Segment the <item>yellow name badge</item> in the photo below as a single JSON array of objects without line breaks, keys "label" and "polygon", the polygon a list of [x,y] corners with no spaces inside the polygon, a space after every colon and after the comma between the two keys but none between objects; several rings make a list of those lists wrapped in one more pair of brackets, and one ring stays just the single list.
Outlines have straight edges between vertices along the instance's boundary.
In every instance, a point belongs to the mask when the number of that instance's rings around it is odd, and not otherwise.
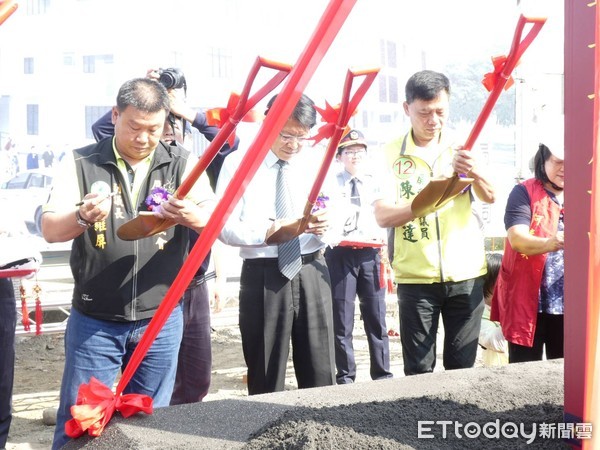
[{"label": "yellow name badge", "polygon": [[418,164],[414,157],[401,155],[393,164],[393,173],[400,182],[402,192],[401,197],[410,198],[416,195],[428,184],[431,177],[428,168],[422,164]]}]

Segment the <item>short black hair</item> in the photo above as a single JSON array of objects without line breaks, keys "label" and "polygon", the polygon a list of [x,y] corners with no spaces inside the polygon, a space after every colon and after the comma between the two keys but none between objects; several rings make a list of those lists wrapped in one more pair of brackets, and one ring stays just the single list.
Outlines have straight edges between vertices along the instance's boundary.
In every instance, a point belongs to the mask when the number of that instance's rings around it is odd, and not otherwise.
[{"label": "short black hair", "polygon": [[552,155],[552,153],[548,147],[544,144],[540,143],[537,151],[534,157],[533,166],[534,177],[538,180],[542,182],[543,184],[548,183],[555,189],[559,191],[564,190],[548,179],[545,169],[545,163]]},{"label": "short black hair", "polygon": [[[314,106],[314,102],[306,95],[302,94],[290,117],[294,119],[302,125],[309,129],[313,128],[316,124],[317,118],[317,114]],[[269,101],[264,115],[267,115],[274,102],[277,97],[276,93]]]},{"label": "short black hair", "polygon": [[408,80],[405,86],[405,94],[406,102],[409,104],[416,100],[432,101],[439,96],[440,92],[445,91],[450,97],[450,81],[444,74],[430,70],[422,70],[412,75]]},{"label": "short black hair", "polygon": [[117,97],[117,107],[122,113],[129,105],[140,111],[151,113],[155,113],[164,110],[168,115],[170,111],[170,100],[166,89],[162,84],[155,80],[148,78],[135,78],[125,82],[120,88]]}]

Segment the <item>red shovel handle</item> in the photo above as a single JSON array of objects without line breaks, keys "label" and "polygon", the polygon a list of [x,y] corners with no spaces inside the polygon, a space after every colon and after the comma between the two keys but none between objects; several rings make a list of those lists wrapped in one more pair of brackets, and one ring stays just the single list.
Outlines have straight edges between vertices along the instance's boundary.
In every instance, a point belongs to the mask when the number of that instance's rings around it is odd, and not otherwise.
[{"label": "red shovel handle", "polygon": [[[174,194],[177,198],[182,199],[184,198],[201,175],[210,164],[237,125],[250,110],[270,92],[283,81],[292,69],[291,65],[268,60],[259,56],[255,61],[251,69],[243,89],[240,95],[239,102],[232,116],[220,130],[205,151],[188,176],[182,183]],[[261,68],[266,68],[278,71],[264,86],[260,88],[250,97],[250,93],[254,82]]]},{"label": "red shovel handle", "polygon": [[286,82],[270,110],[253,142],[248,149],[238,168],[202,232],[149,324],[124,371],[116,389],[115,396],[120,396],[175,306],[179,302],[189,283],[205,258],[236,204],[243,194],[245,187],[256,172],[275,138],[276,133],[280,130],[291,113],[299,98],[353,7],[357,0],[330,0],[328,5],[314,33],[287,78]]},{"label": "red shovel handle", "polygon": [[[518,63],[522,55],[526,50],[538,34],[542,27],[546,23],[546,18],[527,18],[521,15],[518,21],[511,48],[506,60],[503,70],[497,78],[496,83],[489,96],[473,127],[473,128],[464,145],[464,149],[471,150],[503,89],[509,79],[512,72]],[[524,27],[528,23],[533,25],[526,36],[522,39]]]},{"label": "red shovel handle", "polygon": [[17,9],[18,7],[18,3],[17,3],[13,0],[8,0],[6,1],[0,2],[0,25],[6,21]]},{"label": "red shovel handle", "polygon": [[[335,128],[331,137],[318,174],[316,178],[308,198],[308,202],[305,211],[305,217],[309,214],[316,201],[329,168],[335,154],[343,133],[349,121],[363,97],[372,84],[380,69],[378,68],[373,68],[362,70],[348,70],[346,77],[338,115]],[[354,79],[360,76],[364,76],[364,79],[351,98],[350,96]]]}]

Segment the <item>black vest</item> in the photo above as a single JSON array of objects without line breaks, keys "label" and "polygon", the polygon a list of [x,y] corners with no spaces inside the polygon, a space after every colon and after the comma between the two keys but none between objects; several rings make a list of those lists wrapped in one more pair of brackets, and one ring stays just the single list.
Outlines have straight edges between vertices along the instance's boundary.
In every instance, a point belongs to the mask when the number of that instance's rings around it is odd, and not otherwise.
[{"label": "black vest", "polygon": [[116,232],[121,225],[137,216],[138,212],[149,210],[144,202],[151,189],[158,185],[169,188],[172,193],[180,185],[189,155],[189,151],[177,146],[168,146],[161,142],[155,151],[148,174],[141,188],[137,204],[132,204],[125,183],[129,183],[118,169],[112,147],[112,138],[107,138],[97,143],[74,151],[81,198],[91,191],[92,184],[99,181],[107,183],[112,191],[118,190],[119,194],[114,197],[110,214],[104,222],[97,223],[73,240],[70,263],[75,283],[73,295],[73,306],[82,313],[104,320],[133,321],[152,317],[182,265],[188,249],[189,233],[186,227],[176,226],[153,236],[133,241],[124,241],[117,237]]}]

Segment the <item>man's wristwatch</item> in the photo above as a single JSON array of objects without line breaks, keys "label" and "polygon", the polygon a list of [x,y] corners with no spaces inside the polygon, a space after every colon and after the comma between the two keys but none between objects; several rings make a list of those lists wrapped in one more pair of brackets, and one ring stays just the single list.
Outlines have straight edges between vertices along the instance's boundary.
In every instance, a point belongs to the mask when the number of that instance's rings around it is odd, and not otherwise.
[{"label": "man's wristwatch", "polygon": [[94,225],[90,222],[84,219],[81,215],[79,209],[77,209],[75,213],[76,220],[79,226],[86,229]]}]

